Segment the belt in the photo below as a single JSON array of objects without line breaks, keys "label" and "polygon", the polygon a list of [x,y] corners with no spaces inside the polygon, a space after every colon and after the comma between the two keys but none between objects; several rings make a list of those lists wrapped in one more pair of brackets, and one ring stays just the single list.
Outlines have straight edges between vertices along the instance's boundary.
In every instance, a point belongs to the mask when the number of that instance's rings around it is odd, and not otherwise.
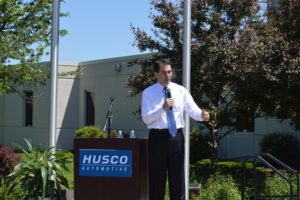
[{"label": "belt", "polygon": [[[169,132],[169,129],[150,129],[151,132]],[[182,131],[182,128],[178,128],[177,131],[178,132]]]}]

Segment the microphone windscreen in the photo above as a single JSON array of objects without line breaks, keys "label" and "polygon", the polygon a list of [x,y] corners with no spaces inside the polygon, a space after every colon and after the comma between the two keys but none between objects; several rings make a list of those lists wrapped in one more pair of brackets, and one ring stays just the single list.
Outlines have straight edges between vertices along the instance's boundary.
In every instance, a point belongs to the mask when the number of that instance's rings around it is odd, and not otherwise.
[{"label": "microphone windscreen", "polygon": [[167,88],[166,90],[167,98],[171,98],[171,94],[170,89]]},{"label": "microphone windscreen", "polygon": [[[170,89],[167,88],[166,90],[166,94],[167,98],[171,98],[171,94]],[[174,108],[171,106],[170,109],[171,110]]]}]

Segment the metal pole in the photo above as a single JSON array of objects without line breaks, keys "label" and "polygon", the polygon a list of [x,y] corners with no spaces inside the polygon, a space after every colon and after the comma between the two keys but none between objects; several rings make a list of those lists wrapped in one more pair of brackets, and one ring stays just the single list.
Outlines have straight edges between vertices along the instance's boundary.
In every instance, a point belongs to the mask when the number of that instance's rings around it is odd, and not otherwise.
[{"label": "metal pole", "polygon": [[[183,46],[183,85],[189,92],[190,90],[190,85],[191,63],[191,12],[191,1],[189,0],[185,0],[184,3],[184,15]],[[184,199],[189,200],[189,171],[190,141],[190,119],[187,113],[185,113],[185,127],[184,131],[185,137],[185,193],[186,195]]]},{"label": "metal pole", "polygon": [[54,147],[56,144],[56,128],[57,106],[57,79],[58,61],[58,57],[59,35],[59,0],[52,0],[52,25],[51,46],[51,82],[50,89],[51,87],[50,100],[50,110],[49,131],[49,147]]}]

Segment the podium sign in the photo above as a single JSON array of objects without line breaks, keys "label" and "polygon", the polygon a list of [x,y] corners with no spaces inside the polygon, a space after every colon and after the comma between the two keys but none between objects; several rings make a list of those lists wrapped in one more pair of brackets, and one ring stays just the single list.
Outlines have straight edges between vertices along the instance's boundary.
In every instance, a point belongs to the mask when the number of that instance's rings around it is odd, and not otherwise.
[{"label": "podium sign", "polygon": [[132,139],[125,138],[121,139],[117,138],[95,139],[85,138],[75,138],[74,141],[74,193],[75,200],[114,200],[127,199],[134,200],[147,199],[147,163],[146,140]]},{"label": "podium sign", "polygon": [[132,177],[132,150],[126,150],[104,149],[79,149],[79,176],[88,176],[111,177]]}]

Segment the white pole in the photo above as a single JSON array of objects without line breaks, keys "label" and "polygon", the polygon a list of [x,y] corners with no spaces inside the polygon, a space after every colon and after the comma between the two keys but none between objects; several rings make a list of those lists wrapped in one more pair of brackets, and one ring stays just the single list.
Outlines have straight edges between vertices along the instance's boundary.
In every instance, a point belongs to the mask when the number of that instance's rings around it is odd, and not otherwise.
[{"label": "white pole", "polygon": [[57,79],[58,61],[58,57],[59,35],[59,0],[52,0],[52,25],[51,46],[51,84],[50,89],[51,87],[50,100],[50,110],[49,131],[49,147],[54,147],[56,144],[56,128],[57,106]]},{"label": "white pole", "polygon": [[[189,0],[185,0],[184,3],[184,14],[183,45],[183,85],[189,92],[190,90],[190,84],[191,64],[191,44],[190,46],[191,38],[191,1]],[[184,199],[189,200],[189,171],[190,141],[190,119],[187,113],[185,115],[185,127],[184,131],[185,137],[185,164],[184,162],[185,170],[185,193],[186,195]]]}]

